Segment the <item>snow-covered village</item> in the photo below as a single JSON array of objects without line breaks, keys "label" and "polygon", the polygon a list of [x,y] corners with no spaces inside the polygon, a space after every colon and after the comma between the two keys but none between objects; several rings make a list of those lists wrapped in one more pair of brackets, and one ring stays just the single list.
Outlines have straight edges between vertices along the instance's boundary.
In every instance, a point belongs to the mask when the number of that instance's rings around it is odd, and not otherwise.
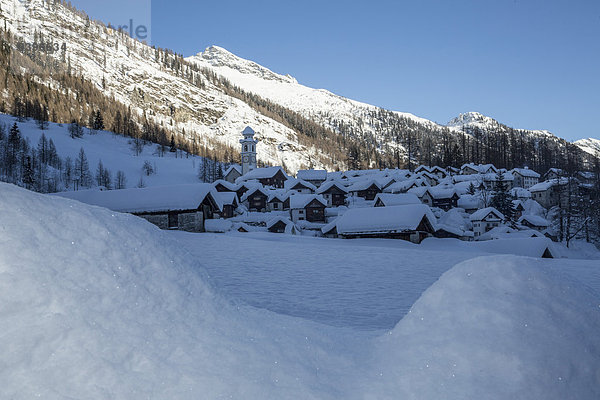
[{"label": "snow-covered village", "polygon": [[[372,8],[348,2],[304,4],[309,13],[287,4],[181,2],[176,4],[75,1],[0,0],[0,235],[0,399],[493,399],[600,399],[600,139],[595,118],[597,102],[597,54],[587,50],[568,56],[590,30],[600,35],[599,4],[566,7],[558,2],[501,4],[396,2]],[[561,58],[543,63],[550,47]],[[468,28],[456,21],[472,20]]]}]

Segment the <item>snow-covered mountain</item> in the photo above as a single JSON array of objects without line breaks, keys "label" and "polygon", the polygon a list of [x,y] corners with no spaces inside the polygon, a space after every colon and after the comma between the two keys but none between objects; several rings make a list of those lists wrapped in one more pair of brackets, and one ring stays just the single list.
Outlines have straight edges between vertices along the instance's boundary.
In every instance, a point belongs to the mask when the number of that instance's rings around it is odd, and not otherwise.
[{"label": "snow-covered mountain", "polygon": [[[266,163],[280,164],[284,162],[292,171],[297,169],[311,157],[316,167],[324,167],[319,161],[318,149],[307,147],[299,143],[297,133],[281,123],[261,114],[242,101],[227,95],[208,79],[202,79],[201,85],[193,84],[183,72],[175,73],[164,64],[176,62],[176,57],[165,59],[157,54],[155,49],[134,40],[98,22],[89,21],[86,16],[58,3],[35,0],[24,2],[16,0],[0,0],[1,15],[6,22],[6,26],[17,39],[33,44],[38,34],[53,42],[66,44],[66,58],[74,74],[80,74],[92,82],[107,95],[128,106],[140,115],[146,110],[150,119],[167,126],[172,126],[174,132],[186,132],[185,140],[192,140],[192,134],[201,142],[217,141],[237,148],[241,130],[248,125],[253,126],[264,144],[258,147],[259,158]],[[20,66],[20,73],[29,72],[25,66]],[[61,58],[60,51],[50,54]]]},{"label": "snow-covered mountain", "polygon": [[588,138],[586,139],[582,139],[574,142],[576,145],[584,151],[594,156],[600,153],[600,139],[592,138]]},{"label": "snow-covered mountain", "polygon": [[[446,126],[455,130],[462,130],[464,127],[469,128],[477,128],[483,131],[496,131],[507,126],[488,116],[486,116],[478,112],[468,112],[459,114],[459,116],[449,121]],[[529,134],[550,137],[555,136],[547,130],[520,130]]]},{"label": "snow-covered mountain", "polygon": [[[0,0],[0,14],[9,30],[17,40],[33,43],[41,37],[65,45],[66,51],[49,54],[69,65],[72,72],[90,81],[103,93],[130,108],[132,112],[164,127],[184,141],[202,144],[210,148],[217,143],[237,148],[241,130],[248,124],[257,131],[259,159],[268,164],[285,165],[290,173],[308,166],[331,169],[348,167],[349,140],[359,147],[364,167],[374,167],[383,159],[396,160],[397,154],[407,157],[407,142],[417,137],[418,143],[413,143],[412,158],[424,162],[439,154],[443,136],[458,136],[465,128],[476,127],[492,134],[499,126],[504,133],[509,128],[490,118],[477,113],[462,114],[445,126],[405,112],[390,111],[342,97],[323,89],[315,89],[299,84],[292,76],[278,74],[252,61],[243,59],[218,46],[212,46],[194,56],[186,58],[139,42],[96,21],[90,21],[86,15],[60,3],[32,0],[25,2],[17,0]],[[542,136],[558,143],[559,139],[546,131],[520,131],[536,140]],[[254,102],[220,81],[220,76],[247,94],[261,96]],[[17,73],[34,73],[29,65],[16,65]],[[51,78],[40,75],[37,79],[49,86],[57,87]],[[262,98],[280,108],[278,113],[271,110],[270,104],[263,105]],[[4,92],[4,101],[10,102],[8,95]]]}]

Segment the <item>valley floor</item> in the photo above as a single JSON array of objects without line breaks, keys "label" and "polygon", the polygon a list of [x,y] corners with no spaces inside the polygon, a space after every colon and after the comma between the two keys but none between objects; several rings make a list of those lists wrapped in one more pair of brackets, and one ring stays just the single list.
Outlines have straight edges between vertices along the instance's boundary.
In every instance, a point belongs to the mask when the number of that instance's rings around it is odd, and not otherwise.
[{"label": "valley floor", "polygon": [[[458,241],[449,239],[430,239],[420,246],[404,241],[384,239],[358,239],[352,240],[317,238],[266,233],[196,234],[177,231],[167,231],[192,257],[200,261],[209,274],[209,282],[226,297],[260,308],[264,308],[274,312],[303,318],[330,325],[368,330],[392,329],[428,287],[438,280],[442,274],[460,262],[479,256],[491,255],[478,248],[479,243]],[[560,260],[542,260],[547,265],[563,265],[562,270],[600,293],[600,268],[597,260],[580,260],[570,263]],[[519,250],[506,248],[504,254],[514,253]]]}]

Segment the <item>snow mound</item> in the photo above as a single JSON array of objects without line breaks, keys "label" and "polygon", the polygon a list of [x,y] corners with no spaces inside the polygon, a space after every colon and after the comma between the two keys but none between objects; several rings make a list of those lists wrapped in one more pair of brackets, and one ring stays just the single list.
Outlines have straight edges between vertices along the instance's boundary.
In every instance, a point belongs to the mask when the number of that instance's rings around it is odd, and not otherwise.
[{"label": "snow mound", "polygon": [[40,195],[6,184],[0,184],[0,378],[3,398],[27,399],[48,398],[140,399],[293,398],[292,392],[303,398],[344,398],[337,390],[344,386],[334,377],[341,372],[338,356],[333,369],[327,353],[341,345],[306,322],[247,307],[236,307],[222,300],[206,282],[207,278],[196,258],[183,256],[178,244],[154,226],[134,216],[116,213],[63,198]]},{"label": "snow mound", "polygon": [[[600,311],[598,298],[583,287],[571,281],[542,261],[512,256],[494,256],[477,258],[460,263],[441,277],[439,281],[429,288],[415,304],[408,315],[386,336],[380,339],[373,358],[376,376],[369,391],[376,387],[379,393],[396,393],[395,398],[412,399],[567,399],[600,399]],[[372,398],[381,398],[374,394]]]}]

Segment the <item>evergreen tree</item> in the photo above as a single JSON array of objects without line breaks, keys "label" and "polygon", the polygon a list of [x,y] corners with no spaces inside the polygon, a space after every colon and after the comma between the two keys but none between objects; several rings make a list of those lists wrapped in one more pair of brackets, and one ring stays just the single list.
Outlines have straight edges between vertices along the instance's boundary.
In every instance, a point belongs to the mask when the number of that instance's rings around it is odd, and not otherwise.
[{"label": "evergreen tree", "polygon": [[26,188],[30,190],[33,188],[35,182],[34,178],[34,174],[31,163],[31,157],[27,157],[27,160],[25,168],[23,174],[23,184],[24,182]]},{"label": "evergreen tree", "polygon": [[172,152],[176,152],[177,150],[175,141],[174,136],[175,135],[171,135],[170,143],[170,147],[169,151]]},{"label": "evergreen tree", "polygon": [[494,193],[491,202],[491,206],[495,208],[502,213],[507,221],[512,221],[514,212],[512,202],[508,190],[507,186],[504,182],[504,173],[498,171],[495,182]]},{"label": "evergreen tree", "polygon": [[94,130],[103,130],[105,129],[103,117],[99,109],[95,113],[93,125]]},{"label": "evergreen tree", "polygon": [[73,138],[81,138],[83,135],[83,129],[79,123],[75,120],[73,119],[69,127],[69,133],[72,139]]}]

